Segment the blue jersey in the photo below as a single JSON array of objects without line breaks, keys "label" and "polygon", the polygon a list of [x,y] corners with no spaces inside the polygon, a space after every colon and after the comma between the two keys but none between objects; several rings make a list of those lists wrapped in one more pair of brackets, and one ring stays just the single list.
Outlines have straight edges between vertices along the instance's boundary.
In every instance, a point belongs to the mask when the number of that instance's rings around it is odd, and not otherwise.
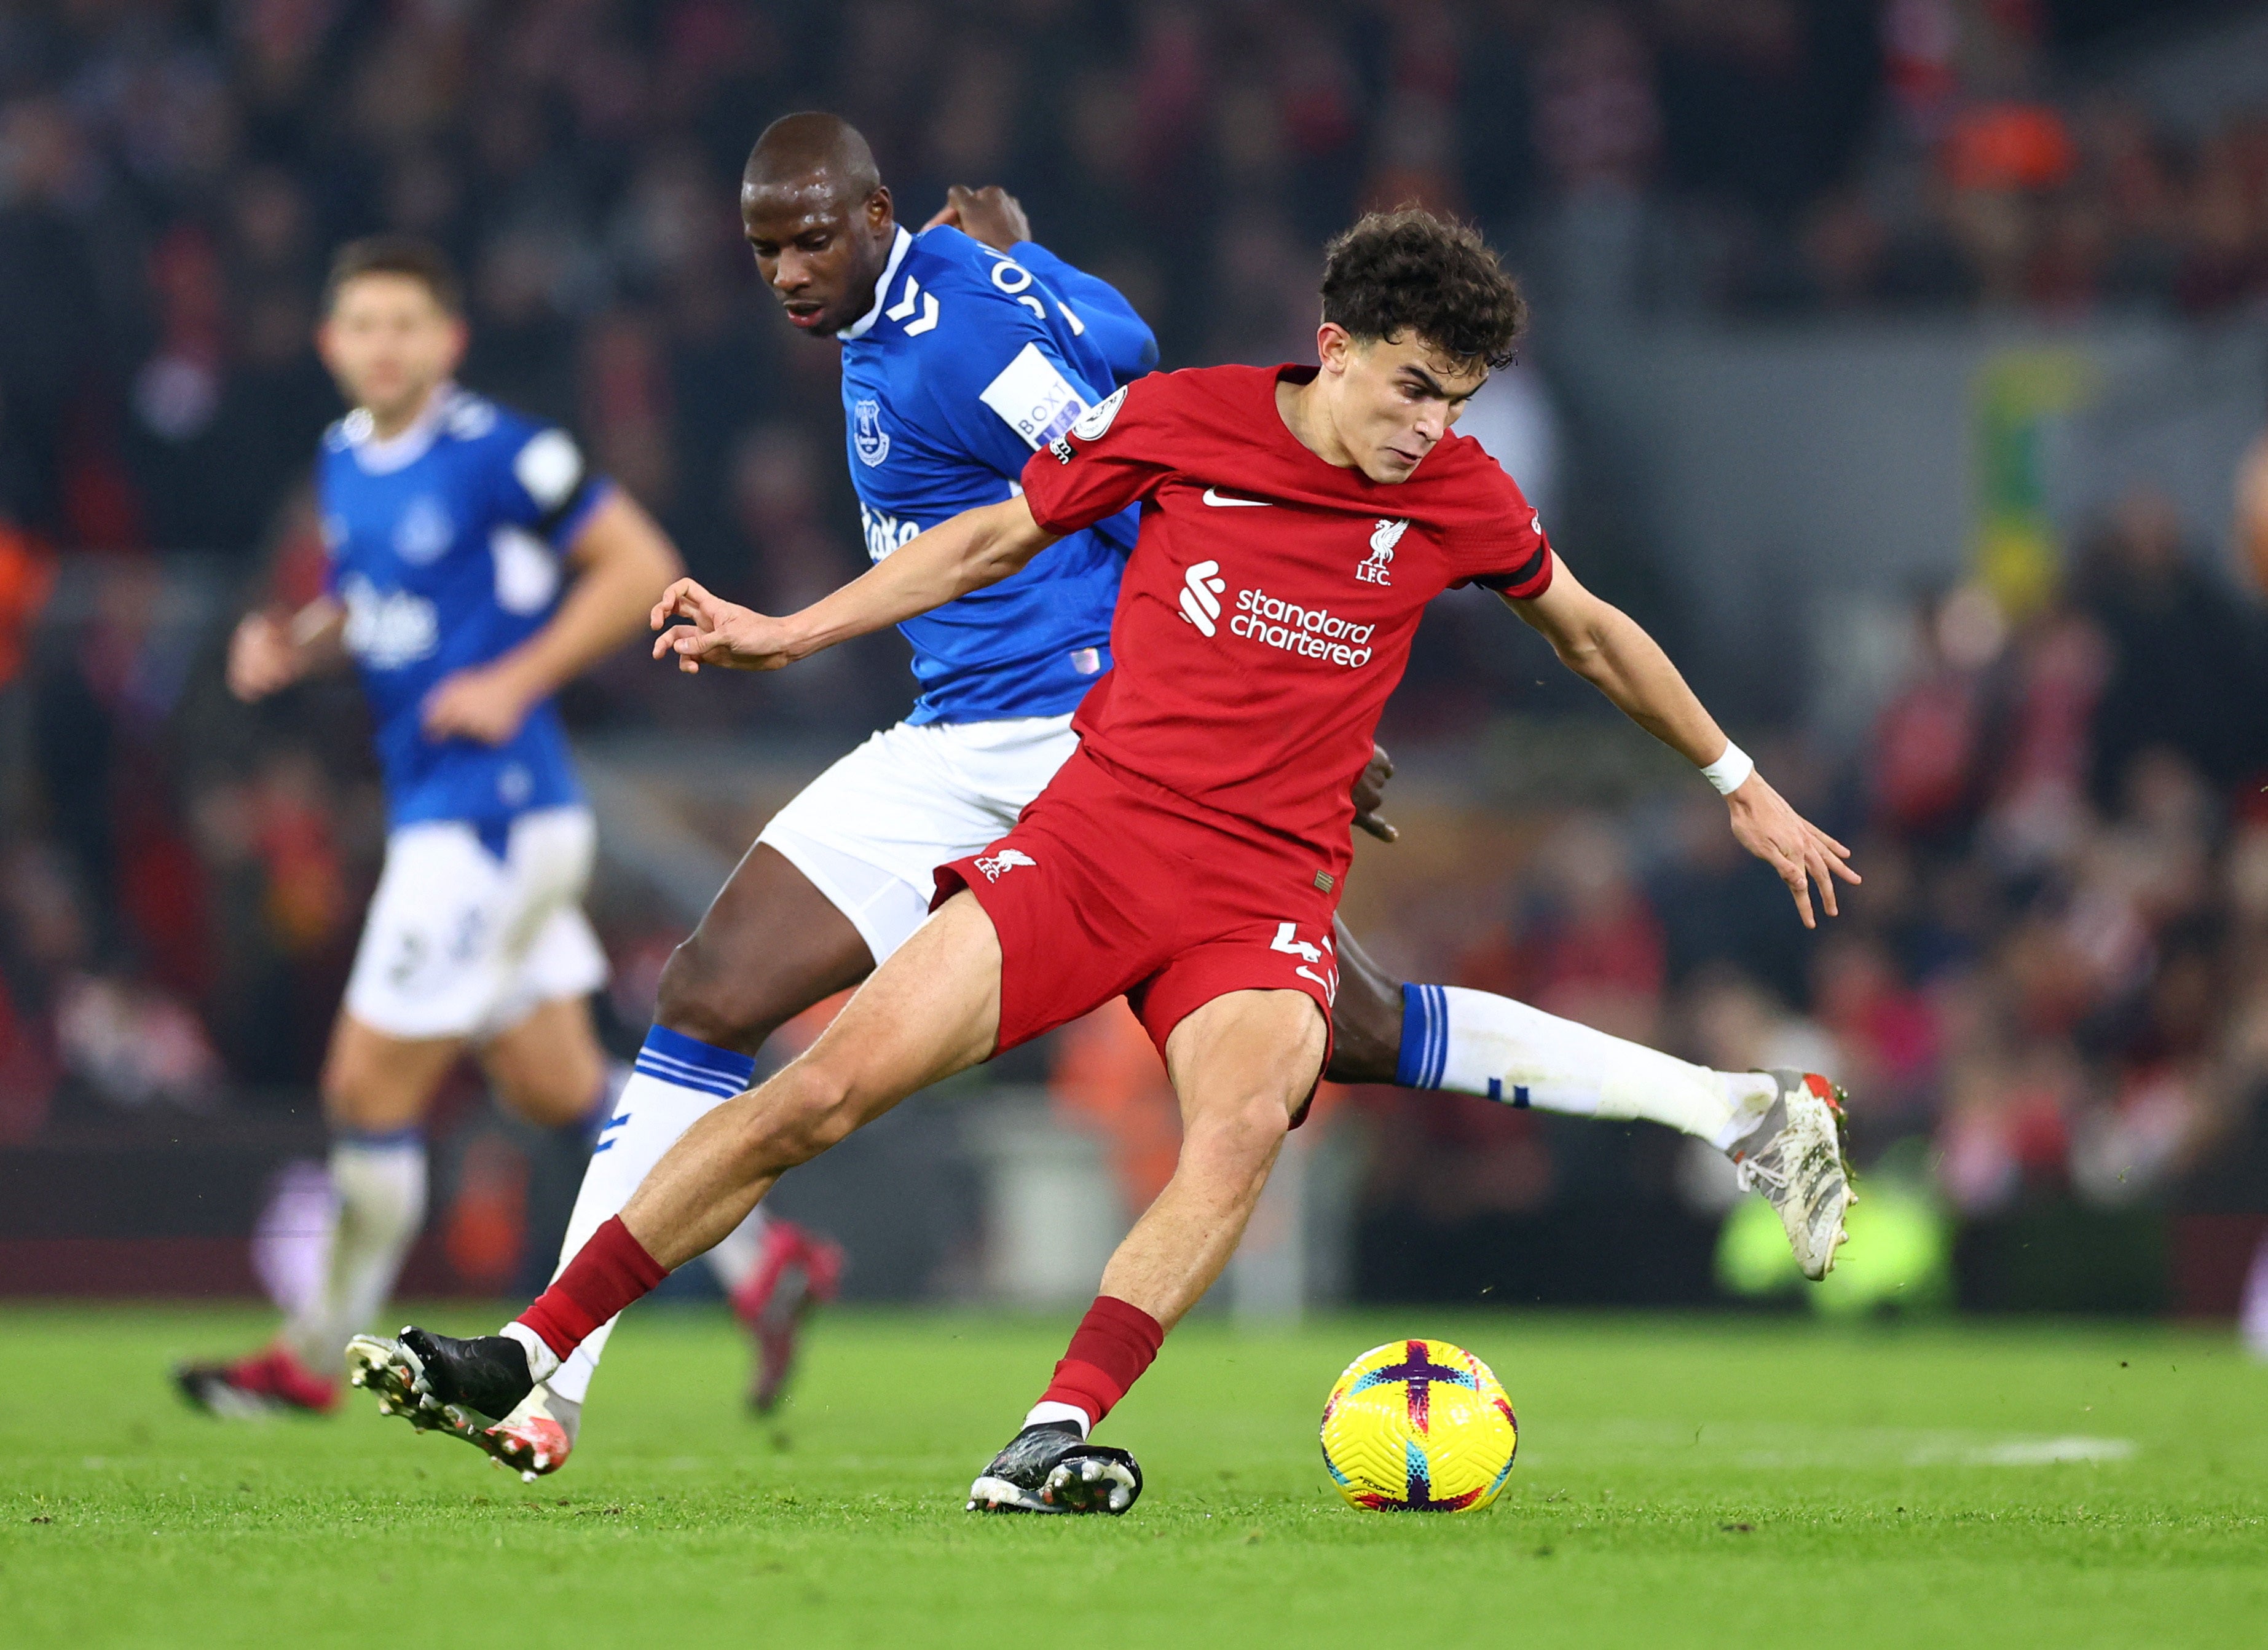
[{"label": "blue jersey", "polygon": [[563,581],[560,558],[608,486],[590,475],[571,437],[455,388],[445,387],[413,426],[387,441],[375,438],[368,413],[359,409],[326,431],[317,463],[319,503],[330,556],[327,586],[345,608],[344,645],[357,662],[372,711],[391,824],[458,819],[494,829],[527,809],[578,802],[581,795],[556,703],[548,699],[532,710],[514,738],[497,748],[462,739],[431,740],[421,726],[423,700],[446,675],[496,659],[537,631],[554,612]]},{"label": "blue jersey", "polygon": [[[959,512],[1011,497],[1029,454],[1060,435],[1083,411],[1155,365],[1158,351],[1149,328],[1116,290],[1027,242],[1004,254],[943,225],[914,237],[902,228],[868,314],[840,334],[848,455],[869,555],[875,561]],[[1054,544],[1014,576],[900,625],[912,646],[920,693],[909,721],[968,721],[1067,714],[1109,664],[1108,635],[1125,556],[1135,541],[1133,510]]]}]

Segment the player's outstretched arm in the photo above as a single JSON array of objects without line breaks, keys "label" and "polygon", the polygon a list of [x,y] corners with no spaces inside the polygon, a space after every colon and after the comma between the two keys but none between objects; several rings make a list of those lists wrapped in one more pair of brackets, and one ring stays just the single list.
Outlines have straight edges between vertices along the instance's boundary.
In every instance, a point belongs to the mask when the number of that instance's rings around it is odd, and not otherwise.
[{"label": "player's outstretched arm", "polygon": [[[1717,779],[1728,756],[1746,763],[1657,643],[1631,618],[1580,586],[1562,559],[1547,590],[1532,600],[1506,601],[1517,615],[1550,642],[1562,662],[1594,685],[1634,721]],[[1855,884],[1861,879],[1847,864],[1850,851],[1799,815],[1750,766],[1748,774],[1726,792],[1732,829],[1744,848],[1772,866],[1787,885],[1804,925],[1814,928],[1813,883],[1828,916],[1837,915],[1836,879]]]},{"label": "player's outstretched arm", "polygon": [[325,594],[287,617],[264,608],[246,614],[232,637],[226,672],[230,690],[243,703],[255,703],[306,677],[343,662],[344,610],[336,600]]},{"label": "player's outstretched arm", "polygon": [[547,623],[521,645],[487,664],[456,673],[436,686],[423,707],[423,726],[431,737],[460,737],[495,746],[512,739],[532,709],[635,635],[652,600],[683,570],[680,556],[667,535],[629,495],[616,488],[597,505],[574,537],[566,558],[577,573],[572,585]]},{"label": "player's outstretched arm", "polygon": [[1021,495],[966,512],[922,533],[858,578],[794,615],[773,617],[722,600],[688,578],[673,584],[648,615],[652,628],[661,632],[653,645],[653,658],[675,657],[681,669],[692,674],[704,665],[747,671],[772,671],[842,642],[914,617],[1016,573],[1057,539],[1040,528]]}]

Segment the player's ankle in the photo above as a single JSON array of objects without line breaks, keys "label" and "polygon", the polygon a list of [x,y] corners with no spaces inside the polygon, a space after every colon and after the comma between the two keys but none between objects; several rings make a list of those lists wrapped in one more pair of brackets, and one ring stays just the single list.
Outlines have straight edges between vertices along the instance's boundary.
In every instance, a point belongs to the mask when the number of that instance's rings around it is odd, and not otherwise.
[{"label": "player's ankle", "polygon": [[526,1359],[529,1375],[532,1381],[540,1384],[557,1371],[563,1361],[535,1330],[518,1320],[505,1324],[498,1333],[521,1345]]},{"label": "player's ankle", "polygon": [[1731,1153],[1762,1124],[1778,1095],[1778,1081],[1767,1072],[1719,1072],[1730,1112],[1726,1123],[1712,1137],[1712,1142],[1719,1150]]},{"label": "player's ankle", "polygon": [[1075,1425],[1082,1439],[1091,1434],[1097,1418],[1080,1404],[1052,1400],[1043,1400],[1028,1411],[1023,1421],[1024,1427],[1067,1422]]},{"label": "player's ankle", "polygon": [[1165,1329],[1149,1314],[1126,1301],[1109,1295],[1099,1295],[1084,1316],[1032,1416],[1046,1411],[1045,1419],[1083,1419],[1082,1435],[1099,1424],[1151,1365],[1162,1342]]}]

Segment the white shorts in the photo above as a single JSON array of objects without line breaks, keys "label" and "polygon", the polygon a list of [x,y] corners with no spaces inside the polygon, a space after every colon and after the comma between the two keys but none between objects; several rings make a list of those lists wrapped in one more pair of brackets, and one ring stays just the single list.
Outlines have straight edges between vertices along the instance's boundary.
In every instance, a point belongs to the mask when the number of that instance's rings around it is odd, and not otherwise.
[{"label": "white shorts", "polygon": [[579,905],[595,855],[595,823],[587,807],[571,807],[530,811],[512,821],[503,859],[490,851],[469,823],[425,821],[393,832],[343,1000],[348,1013],[378,1031],[400,1038],[468,1037],[479,1041],[510,1029],[547,1002],[583,996],[604,984],[608,974],[605,956]]},{"label": "white shorts", "polygon": [[937,866],[979,851],[1005,834],[1079,746],[1068,715],[967,723],[900,724],[877,733],[835,763],[789,802],[758,835],[800,871],[858,929],[878,965],[903,943],[928,913]]}]

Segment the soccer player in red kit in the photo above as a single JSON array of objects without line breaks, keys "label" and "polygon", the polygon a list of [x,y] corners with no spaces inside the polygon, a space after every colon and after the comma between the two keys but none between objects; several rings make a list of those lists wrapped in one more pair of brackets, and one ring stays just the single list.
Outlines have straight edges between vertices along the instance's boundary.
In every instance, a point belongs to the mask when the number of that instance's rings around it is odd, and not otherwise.
[{"label": "soccer player in red kit", "polygon": [[[772,1079],[697,1122],[530,1309],[497,1336],[460,1341],[413,1328],[365,1354],[368,1381],[397,1404],[461,1404],[502,1415],[592,1330],[735,1227],[780,1175],[928,1085],[1126,995],[1160,1050],[1182,1103],[1185,1136],[1175,1174],[1105,1268],[1100,1294],[1023,1427],[973,1484],[971,1508],[1123,1513],[1142,1487],[1132,1456],[1087,1440],[1229,1259],[1288,1130],[1300,1121],[1329,1054],[1333,917],[1351,856],[1351,791],[1428,600],[1460,583],[1491,586],[1631,718],[1746,799],[1734,811],[1743,842],[1815,881],[1830,910],[1845,851],[1801,819],[1749,768],[1653,642],[1561,565],[1517,487],[1482,450],[1448,430],[1465,401],[1510,355],[1525,313],[1515,286],[1475,234],[1417,210],[1366,217],[1329,249],[1317,367],[1197,369],[1141,379],[1098,405],[1028,463],[1022,495],[942,523],[802,614],[774,619],[681,591],[656,612],[692,620],[656,643],[687,667],[775,668],[1012,576],[1057,539],[1139,501],[1142,522],[1113,621],[1115,666],[1076,714],[1082,745],[1004,838],[940,869],[932,918],[872,976],[814,1047]],[[1837,1153],[1837,1133],[1824,1124],[1802,1151]]]}]

